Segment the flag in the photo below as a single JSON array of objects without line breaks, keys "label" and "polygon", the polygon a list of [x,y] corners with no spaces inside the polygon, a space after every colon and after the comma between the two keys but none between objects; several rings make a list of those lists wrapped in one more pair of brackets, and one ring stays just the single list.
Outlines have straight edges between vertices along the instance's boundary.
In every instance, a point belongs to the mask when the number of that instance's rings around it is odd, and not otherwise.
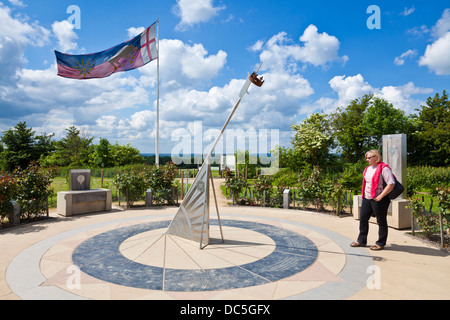
[{"label": "flag", "polygon": [[139,68],[152,61],[158,58],[158,52],[155,33],[157,23],[155,23],[139,35],[132,39],[107,50],[93,54],[81,55],[71,55],[55,51],[58,68],[58,75],[62,77],[77,79],[81,79],[104,78],[118,72],[122,72]]}]

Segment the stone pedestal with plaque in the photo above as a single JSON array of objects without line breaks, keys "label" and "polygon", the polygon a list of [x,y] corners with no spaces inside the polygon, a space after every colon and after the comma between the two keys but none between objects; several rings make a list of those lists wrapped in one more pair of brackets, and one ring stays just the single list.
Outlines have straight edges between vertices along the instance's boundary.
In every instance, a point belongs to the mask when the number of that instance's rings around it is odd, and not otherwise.
[{"label": "stone pedestal with plaque", "polygon": [[69,187],[70,191],[62,192],[58,192],[57,199],[57,209],[59,215],[67,217],[84,214],[100,212],[111,211],[112,207],[112,191],[107,189],[90,189],[90,170],[71,170],[69,177]]}]

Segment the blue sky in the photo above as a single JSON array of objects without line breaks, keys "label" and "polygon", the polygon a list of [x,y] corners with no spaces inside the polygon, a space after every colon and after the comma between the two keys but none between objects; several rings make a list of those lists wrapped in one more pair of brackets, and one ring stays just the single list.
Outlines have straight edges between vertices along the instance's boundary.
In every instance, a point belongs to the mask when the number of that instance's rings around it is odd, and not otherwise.
[{"label": "blue sky", "polygon": [[[208,134],[217,134],[235,103],[248,72],[252,72],[260,62],[264,63],[261,73],[267,81],[261,89],[253,87],[230,124],[230,130],[279,130],[280,144],[289,146],[291,134],[290,126],[299,123],[315,111],[330,113],[365,94],[371,93],[384,98],[408,114],[425,102],[428,97],[450,89],[450,4],[446,1],[386,1],[382,0],[322,1],[265,0],[251,1],[186,0],[161,1],[137,0],[131,2],[71,0],[0,0],[0,133],[25,120],[38,133],[55,133],[55,139],[63,138],[66,127],[77,126],[87,135],[123,144],[129,143],[145,153],[153,153],[155,149],[156,61],[140,69],[115,75],[105,79],[81,81],[57,77],[54,50],[74,54],[91,53],[104,50],[132,38],[159,18],[161,114],[160,149],[161,153],[171,153],[185,136],[201,126],[204,149],[209,145]],[[66,11],[72,4],[80,9],[80,30],[68,21],[72,14]],[[369,29],[367,23],[373,15],[380,29]],[[380,15],[366,10],[372,5],[378,6]]]}]

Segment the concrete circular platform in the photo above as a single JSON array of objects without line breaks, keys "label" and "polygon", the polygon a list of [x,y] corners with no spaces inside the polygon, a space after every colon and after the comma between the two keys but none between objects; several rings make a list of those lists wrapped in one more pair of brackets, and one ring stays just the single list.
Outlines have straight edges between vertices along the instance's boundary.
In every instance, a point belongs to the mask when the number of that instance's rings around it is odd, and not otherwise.
[{"label": "concrete circular platform", "polygon": [[[362,289],[366,283],[365,269],[372,263],[371,258],[361,251],[357,265],[347,258],[345,250],[350,239],[341,237],[337,234],[327,235],[328,231],[298,223],[289,223],[271,218],[254,216],[250,221],[237,214],[231,221],[226,215],[221,221],[224,227],[225,243],[214,242],[201,251],[197,243],[164,234],[170,222],[157,216],[140,219],[124,219],[75,229],[37,243],[18,255],[8,269],[8,283],[21,298],[32,298],[30,291],[39,299],[72,298],[104,299],[129,297],[134,299],[175,297],[179,299],[210,296],[215,298],[238,299],[242,295],[250,295],[256,299],[274,299],[318,297],[323,297],[322,293],[329,286],[338,286],[330,298],[343,299]],[[39,275],[34,288],[28,287],[25,293],[19,283],[18,264],[23,265],[19,272],[23,274],[23,266],[28,266],[28,273]],[[346,273],[356,267],[364,276],[359,279],[353,275],[346,280]],[[212,220],[211,235],[219,239],[217,223]],[[39,259],[39,267],[33,260]]]},{"label": "concrete circular platform", "polygon": [[[391,267],[407,256],[412,259],[409,252],[392,251],[402,245],[408,250],[412,243],[425,253],[423,245],[398,231],[391,232],[391,250],[374,253],[366,248],[350,248],[349,244],[357,231],[357,222],[350,218],[341,219],[337,217],[291,210],[239,207],[221,208],[225,243],[221,243],[218,226],[213,222],[211,229],[212,243],[201,251],[197,243],[164,234],[177,209],[119,211],[21,227],[11,232],[0,235],[5,244],[20,243],[15,250],[2,252],[4,284],[0,284],[0,300],[6,297],[24,299],[118,299],[235,300],[316,299],[401,298],[397,288],[390,288],[398,275],[406,276],[408,267],[398,271]],[[433,264],[449,266],[448,256],[430,248]],[[433,280],[441,271],[434,266],[434,274],[428,278],[438,293],[447,292],[449,288]],[[370,288],[374,267],[381,269],[381,288]]]},{"label": "concrete circular platform", "polygon": [[[107,232],[89,239],[76,248],[72,256],[73,263],[85,273],[107,282],[135,288],[176,292],[192,292],[225,290],[257,286],[287,278],[303,271],[309,267],[316,261],[318,254],[317,248],[308,238],[290,230],[271,225],[247,221],[231,220],[222,220],[225,234],[232,228],[234,240],[226,239],[224,243],[211,244],[201,251],[197,243],[164,234],[171,221],[144,223]],[[131,259],[124,255],[123,251],[132,251],[138,258]],[[136,261],[145,254],[145,261]],[[211,221],[211,225],[217,225],[217,221]]]}]

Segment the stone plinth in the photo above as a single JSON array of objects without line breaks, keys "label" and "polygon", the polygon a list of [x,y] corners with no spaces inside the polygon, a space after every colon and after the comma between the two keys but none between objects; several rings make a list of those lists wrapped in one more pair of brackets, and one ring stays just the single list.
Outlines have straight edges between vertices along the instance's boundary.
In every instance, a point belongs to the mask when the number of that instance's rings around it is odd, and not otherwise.
[{"label": "stone plinth", "polygon": [[97,189],[95,190],[75,191],[59,192],[57,201],[58,211],[59,215],[67,217],[84,214],[100,212],[111,211],[112,207],[112,191],[105,189]]}]

